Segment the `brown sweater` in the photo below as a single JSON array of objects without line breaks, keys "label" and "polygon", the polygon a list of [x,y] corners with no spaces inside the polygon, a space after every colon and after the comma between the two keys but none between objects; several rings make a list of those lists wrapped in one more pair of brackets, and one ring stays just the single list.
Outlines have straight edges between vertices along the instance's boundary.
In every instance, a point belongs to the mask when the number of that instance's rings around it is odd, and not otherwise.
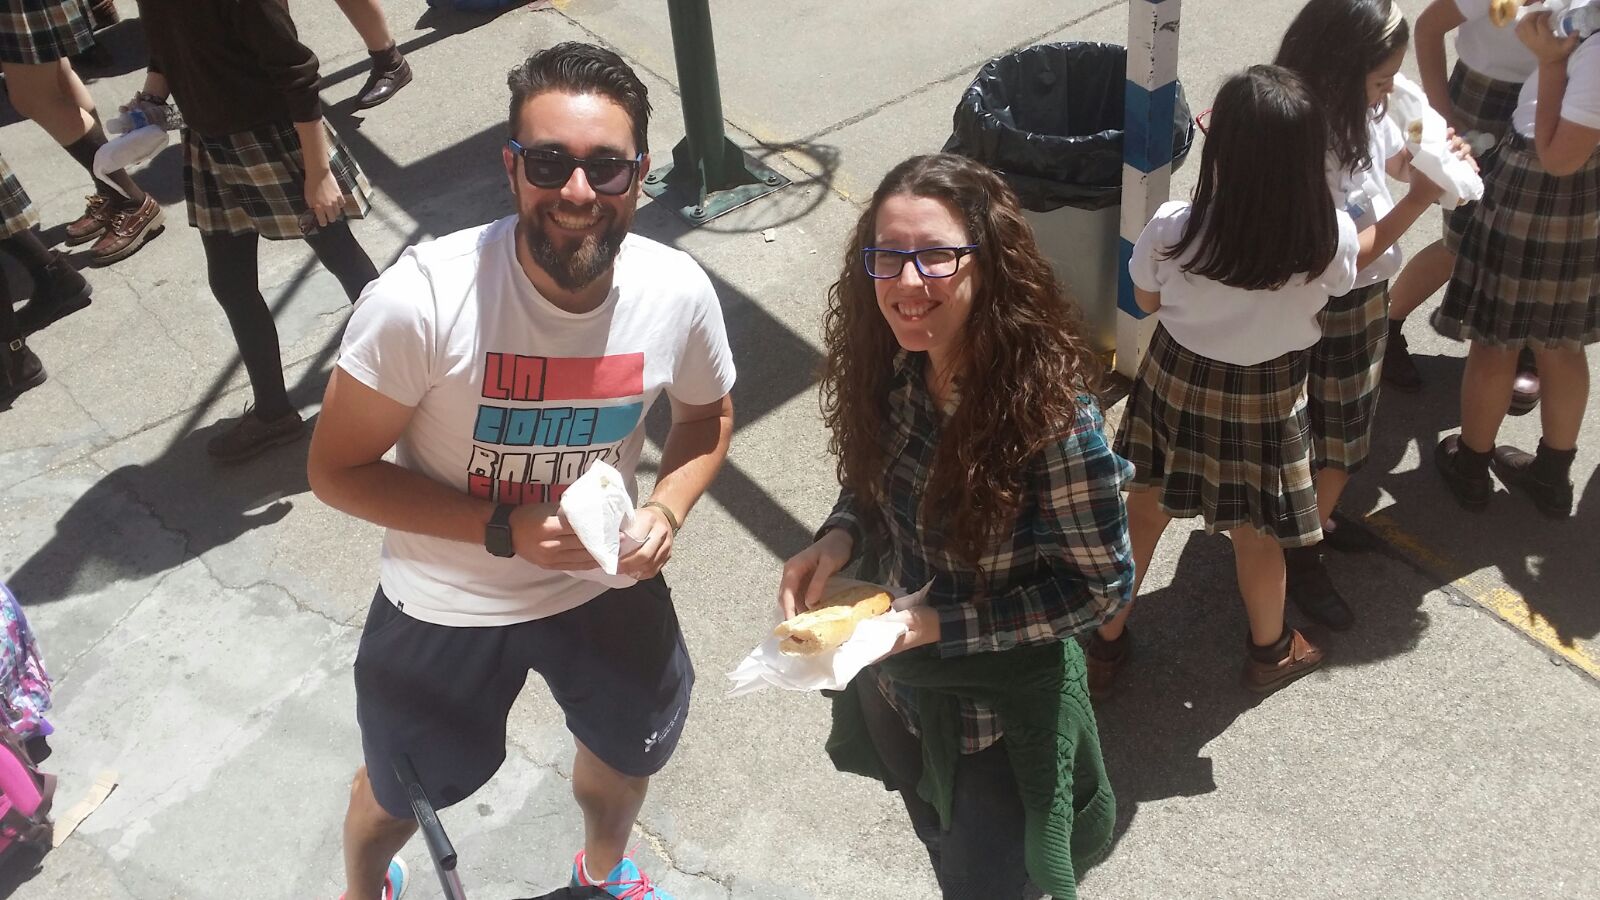
[{"label": "brown sweater", "polygon": [[150,69],[164,75],[188,128],[205,137],[218,137],[270,124],[317,121],[323,113],[318,92],[318,59],[300,40],[283,0],[137,0],[151,56]]}]

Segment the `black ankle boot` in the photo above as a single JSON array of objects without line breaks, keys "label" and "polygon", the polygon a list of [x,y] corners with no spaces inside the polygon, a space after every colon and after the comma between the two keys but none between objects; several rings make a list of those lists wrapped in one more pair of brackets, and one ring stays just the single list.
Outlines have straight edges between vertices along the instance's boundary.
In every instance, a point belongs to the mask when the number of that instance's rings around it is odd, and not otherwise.
[{"label": "black ankle boot", "polygon": [[46,381],[46,373],[39,358],[29,349],[20,337],[0,344],[0,407],[9,406],[14,399],[24,392]]},{"label": "black ankle boot", "polygon": [[1334,585],[1327,571],[1320,546],[1287,549],[1285,553],[1287,598],[1311,619],[1333,630],[1344,631],[1354,625],[1355,617],[1353,611]]},{"label": "black ankle boot", "polygon": [[1491,454],[1474,451],[1461,443],[1459,435],[1449,435],[1436,447],[1435,456],[1436,468],[1444,479],[1448,488],[1461,506],[1469,511],[1478,512],[1486,508],[1494,490],[1488,472]]},{"label": "black ankle boot", "polygon": [[1541,513],[1551,518],[1563,520],[1571,516],[1574,489],[1570,477],[1570,469],[1576,450],[1558,451],[1549,449],[1541,440],[1535,456],[1512,446],[1499,446],[1493,452],[1493,467],[1496,475],[1509,487],[1522,490],[1530,496]]},{"label": "black ankle boot", "polygon": [[35,285],[32,299],[17,312],[17,319],[26,337],[49,324],[88,306],[92,289],[86,280],[70,263],[63,254],[56,252],[41,272],[35,274]]}]

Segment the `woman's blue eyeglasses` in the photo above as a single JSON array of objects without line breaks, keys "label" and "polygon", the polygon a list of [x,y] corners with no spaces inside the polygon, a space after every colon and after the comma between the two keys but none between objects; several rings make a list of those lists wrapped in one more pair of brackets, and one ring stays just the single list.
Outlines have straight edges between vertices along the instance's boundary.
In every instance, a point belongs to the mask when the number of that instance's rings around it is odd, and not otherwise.
[{"label": "woman's blue eyeglasses", "polygon": [[961,246],[930,247],[913,250],[900,250],[868,247],[862,251],[866,270],[871,278],[883,280],[898,278],[908,260],[912,262],[920,275],[925,278],[946,278],[955,274],[959,267],[960,259],[973,253],[979,248],[977,244]]},{"label": "woman's blue eyeglasses", "polygon": [[574,170],[581,167],[590,186],[597,194],[615,196],[626,193],[631,186],[642,162],[642,153],[632,159],[605,158],[589,159],[578,158],[558,150],[525,148],[513,139],[507,142],[511,150],[522,158],[525,178],[533,186],[544,189],[560,188],[569,181]]}]

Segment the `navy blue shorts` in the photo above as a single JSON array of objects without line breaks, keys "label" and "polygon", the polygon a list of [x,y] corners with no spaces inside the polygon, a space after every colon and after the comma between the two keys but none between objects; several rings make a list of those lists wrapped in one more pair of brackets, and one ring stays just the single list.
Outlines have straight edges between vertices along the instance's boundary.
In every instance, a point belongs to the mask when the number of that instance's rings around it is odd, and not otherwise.
[{"label": "navy blue shorts", "polygon": [[583,605],[555,616],[507,626],[451,627],[421,622],[398,609],[379,588],[369,611],[355,663],[357,711],[367,771],[378,802],[394,817],[412,818],[411,806],[394,773],[393,759],[402,751],[410,756],[429,799],[440,809],[462,801],[488,781],[505,760],[507,717],[531,670],[541,675],[563,711],[571,734],[605,763],[628,776],[646,777],[660,770],[674,752],[687,714],[694,675],[667,585],[659,576],[628,588],[609,590]]}]

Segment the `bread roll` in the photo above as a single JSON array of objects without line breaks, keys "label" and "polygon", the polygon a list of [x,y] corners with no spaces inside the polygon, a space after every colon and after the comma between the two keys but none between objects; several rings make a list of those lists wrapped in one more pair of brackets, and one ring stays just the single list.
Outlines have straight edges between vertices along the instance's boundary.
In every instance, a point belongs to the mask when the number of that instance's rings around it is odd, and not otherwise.
[{"label": "bread roll", "polygon": [[795,616],[777,626],[772,634],[778,639],[780,652],[792,656],[813,656],[837,647],[850,638],[859,622],[885,613],[891,608],[892,598],[883,588],[865,584],[852,584],[826,594],[821,606]]},{"label": "bread roll", "polygon": [[1489,18],[1492,24],[1498,27],[1503,27],[1516,21],[1517,11],[1523,5],[1521,0],[1491,0],[1489,8]]},{"label": "bread roll", "polygon": [[1409,124],[1407,131],[1407,137],[1410,143],[1420,144],[1422,140],[1424,132],[1424,121],[1421,119],[1416,119]]}]

